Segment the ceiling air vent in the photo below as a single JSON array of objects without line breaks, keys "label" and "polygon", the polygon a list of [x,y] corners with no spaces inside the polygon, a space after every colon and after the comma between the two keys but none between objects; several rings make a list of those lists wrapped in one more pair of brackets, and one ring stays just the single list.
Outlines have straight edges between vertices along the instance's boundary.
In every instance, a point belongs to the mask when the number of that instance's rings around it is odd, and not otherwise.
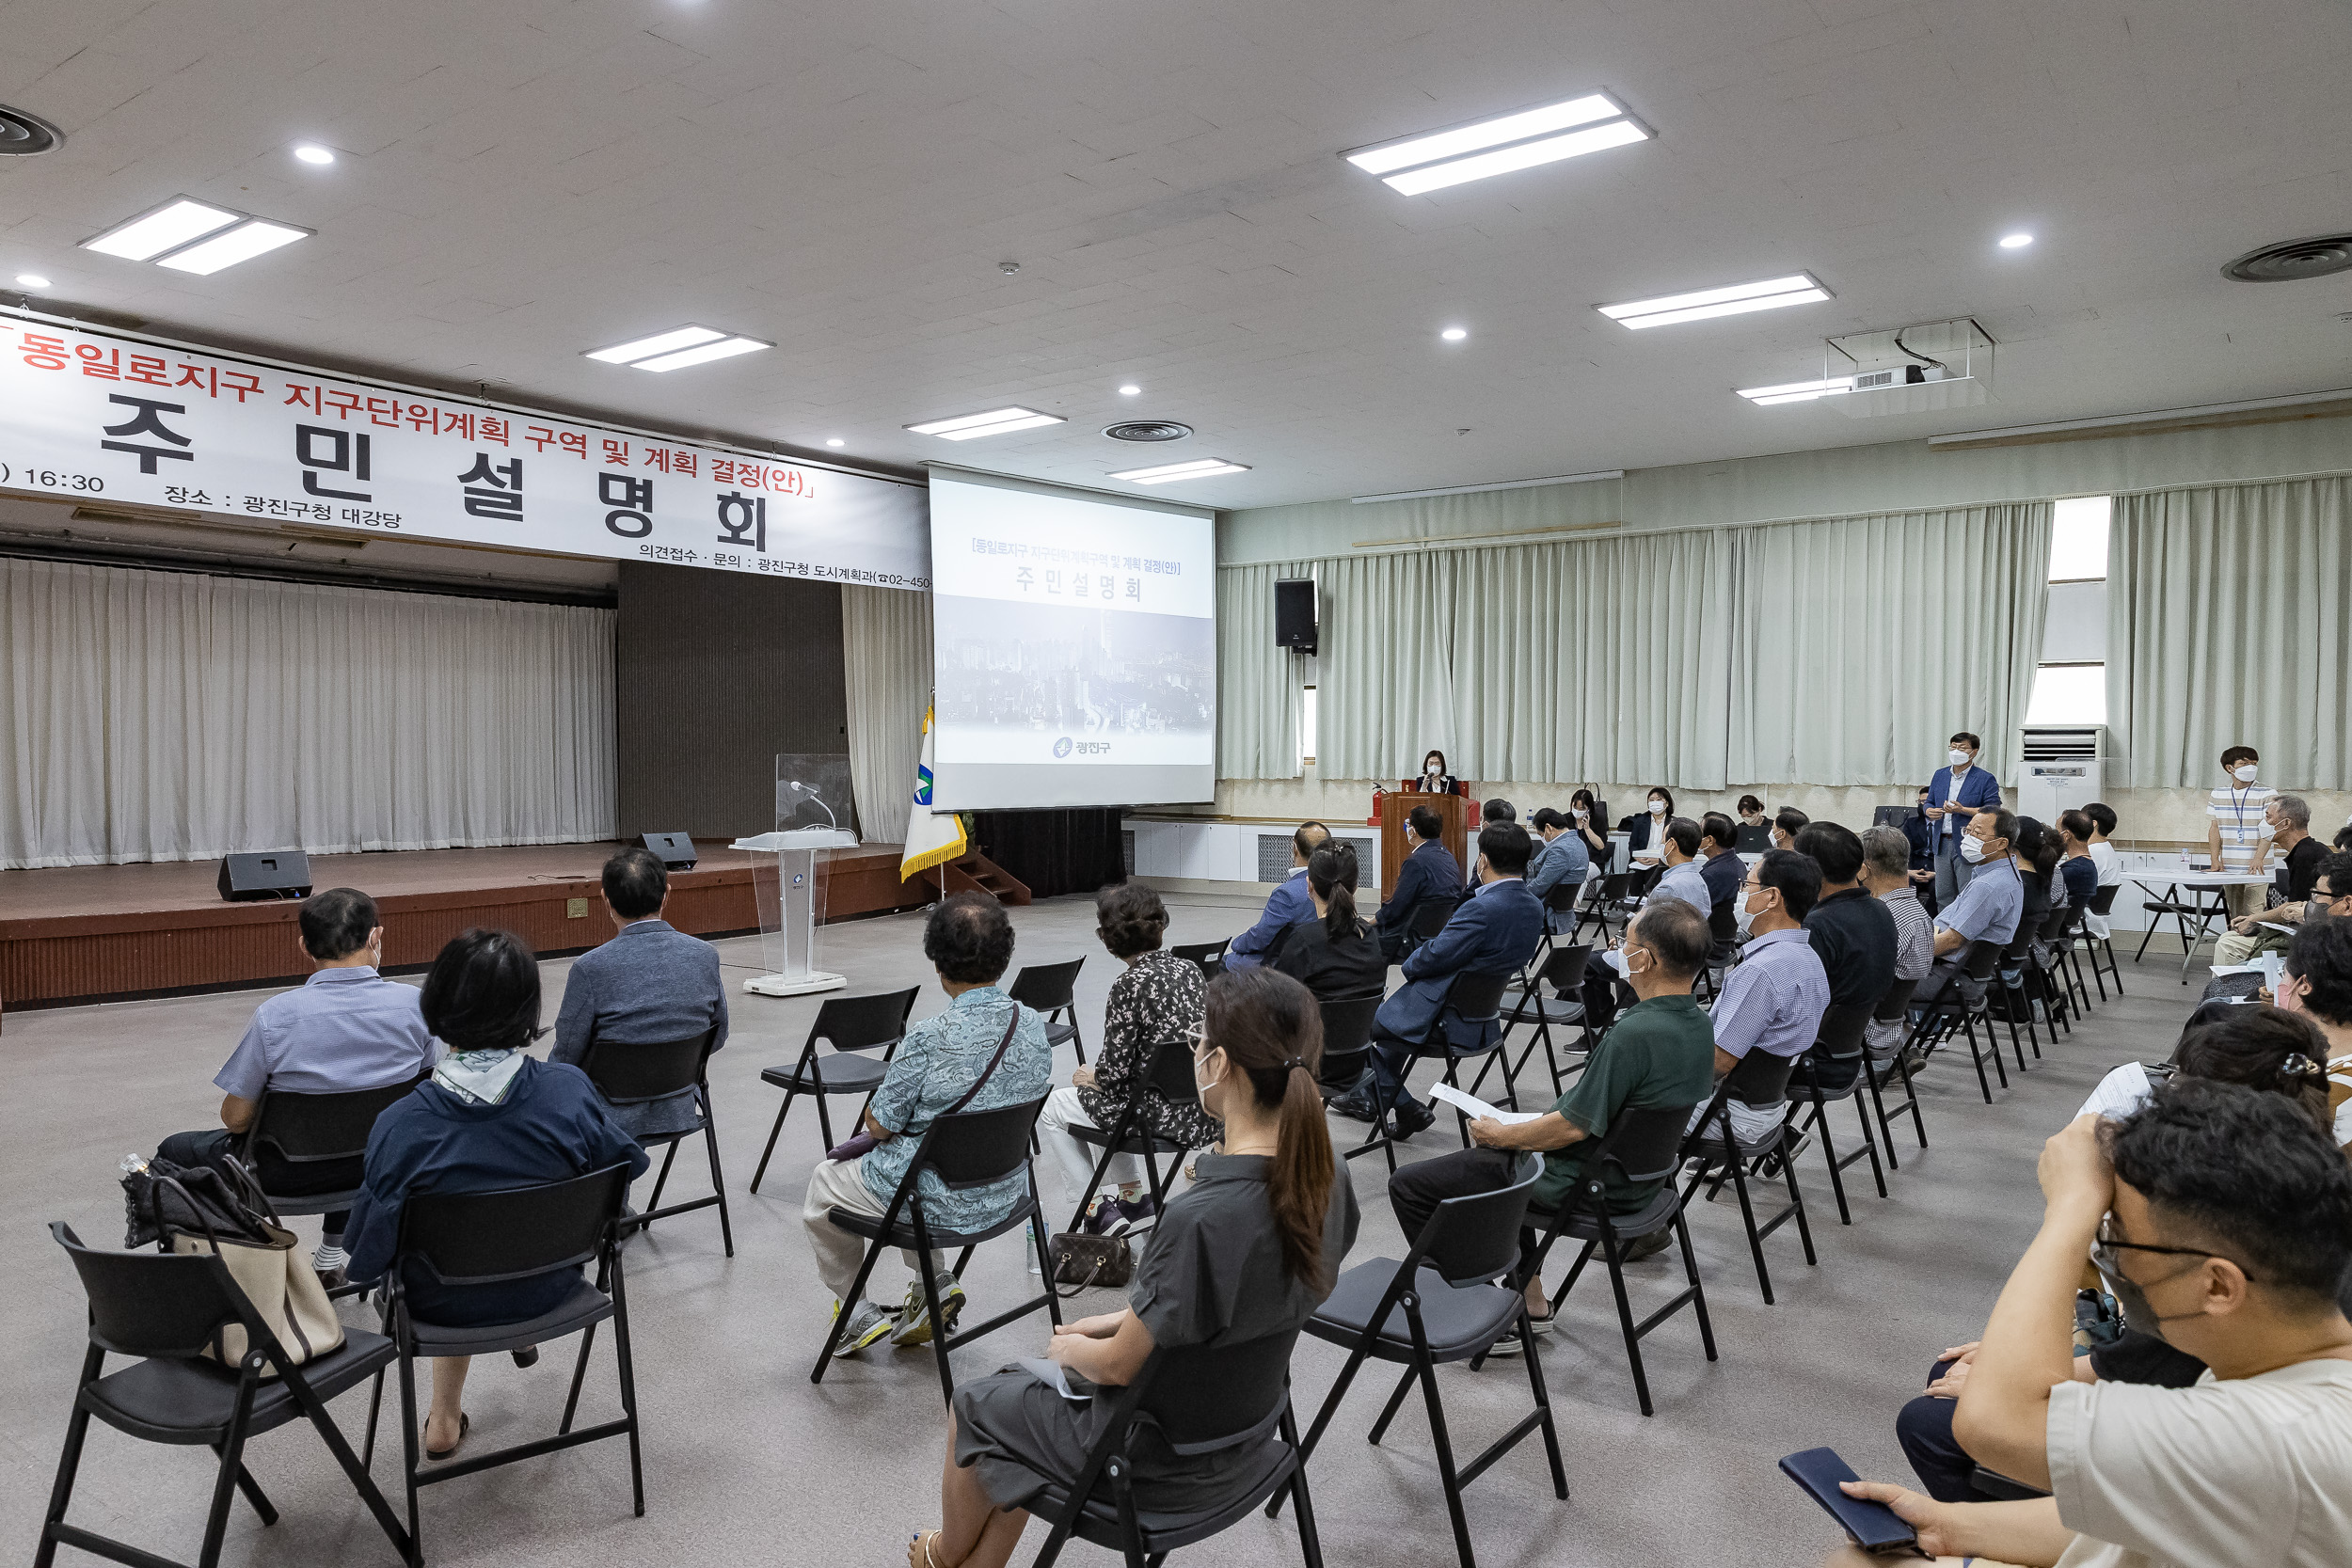
[{"label": "ceiling air vent", "polygon": [[1105,428],[1103,434],[1107,437],[1127,442],[1154,443],[1169,442],[1186,438],[1194,434],[1192,427],[1179,422],[1160,420],[1137,420],[1118,423]]},{"label": "ceiling air vent", "polygon": [[2322,277],[2352,270],[2352,234],[2336,234],[2300,239],[2263,247],[2232,261],[2221,268],[2223,276],[2234,280],[2252,282],[2284,281]]},{"label": "ceiling air vent", "polygon": [[0,155],[34,155],[53,150],[64,141],[64,134],[40,117],[0,104]]}]

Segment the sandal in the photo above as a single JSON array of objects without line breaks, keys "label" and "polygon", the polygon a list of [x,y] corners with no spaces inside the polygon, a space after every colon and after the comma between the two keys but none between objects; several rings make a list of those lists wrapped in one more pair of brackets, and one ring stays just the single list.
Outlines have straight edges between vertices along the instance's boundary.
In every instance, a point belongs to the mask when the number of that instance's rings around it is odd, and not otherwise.
[{"label": "sandal", "polygon": [[424,1450],[424,1458],[429,1462],[444,1462],[454,1456],[462,1447],[469,1432],[470,1424],[469,1415],[461,1412],[461,1424],[458,1438],[446,1449],[435,1449],[428,1447]]}]

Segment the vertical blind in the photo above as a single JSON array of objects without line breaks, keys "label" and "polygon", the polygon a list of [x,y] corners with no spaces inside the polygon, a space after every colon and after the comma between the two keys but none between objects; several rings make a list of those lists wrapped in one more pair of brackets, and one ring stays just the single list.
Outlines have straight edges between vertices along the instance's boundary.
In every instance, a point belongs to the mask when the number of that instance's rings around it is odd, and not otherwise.
[{"label": "vertical blind", "polygon": [[1315,573],[1323,584],[1324,620],[1318,665],[1319,770],[1326,778],[1378,778],[1416,773],[1424,749],[1443,748],[1456,774],[1485,779],[1644,780],[1708,790],[1749,782],[1889,784],[1911,782],[1956,727],[1982,733],[1991,763],[2007,774],[2041,648],[2051,508],[2030,503],[1458,550],[1421,550],[1221,572],[1221,777],[1295,777],[1295,675],[1271,643],[1272,578]]},{"label": "vertical blind", "polygon": [[0,868],[208,859],[231,851],[296,847],[314,853],[607,840],[616,832],[612,610],[0,558]]},{"label": "vertical blind", "polygon": [[2133,787],[2211,787],[2223,748],[2243,743],[2259,751],[2265,781],[2289,788],[2343,789],[2352,781],[2352,744],[2345,719],[2347,672],[2352,670],[2352,517],[2347,515],[2346,478],[2328,478],[2180,489],[2119,497],[2111,524],[2108,604],[2110,728],[2123,758],[2123,782]]}]

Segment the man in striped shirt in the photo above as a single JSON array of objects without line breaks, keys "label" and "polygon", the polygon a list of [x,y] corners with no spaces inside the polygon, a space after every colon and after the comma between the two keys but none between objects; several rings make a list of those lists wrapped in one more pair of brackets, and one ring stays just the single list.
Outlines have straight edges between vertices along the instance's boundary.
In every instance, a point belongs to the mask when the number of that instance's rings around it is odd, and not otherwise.
[{"label": "man in striped shirt", "polygon": [[[1924,981],[1933,964],[1932,921],[1918,898],[1909,874],[1911,841],[1902,830],[1882,824],[1864,831],[1861,836],[1865,858],[1861,875],[1862,885],[1884,903],[1895,923],[1897,933],[1895,980]],[[1901,1019],[1885,1022],[1874,1020],[1866,1027],[1865,1041],[1873,1055],[1884,1059],[1901,1043],[1907,1025]]]},{"label": "man in striped shirt", "polygon": [[[2209,823],[2208,847],[2214,871],[2246,876],[2259,871],[2269,850],[2272,831],[2266,819],[2266,807],[2277,791],[2259,783],[2259,756],[2253,748],[2240,745],[2228,748],[2219,758],[2226,784],[2211,792],[2208,808]],[[2233,918],[2255,913],[2263,908],[2262,888],[2252,884],[2230,886],[2222,891]]]}]

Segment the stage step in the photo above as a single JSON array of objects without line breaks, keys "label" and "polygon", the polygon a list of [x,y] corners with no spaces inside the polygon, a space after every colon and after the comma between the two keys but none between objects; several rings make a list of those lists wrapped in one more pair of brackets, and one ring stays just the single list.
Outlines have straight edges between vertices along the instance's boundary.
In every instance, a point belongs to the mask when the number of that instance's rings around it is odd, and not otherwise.
[{"label": "stage step", "polygon": [[972,891],[987,892],[1007,906],[1026,906],[1033,900],[1029,887],[981,854],[974,852],[955,861],[943,863],[922,874],[928,879],[934,879],[946,894]]}]

